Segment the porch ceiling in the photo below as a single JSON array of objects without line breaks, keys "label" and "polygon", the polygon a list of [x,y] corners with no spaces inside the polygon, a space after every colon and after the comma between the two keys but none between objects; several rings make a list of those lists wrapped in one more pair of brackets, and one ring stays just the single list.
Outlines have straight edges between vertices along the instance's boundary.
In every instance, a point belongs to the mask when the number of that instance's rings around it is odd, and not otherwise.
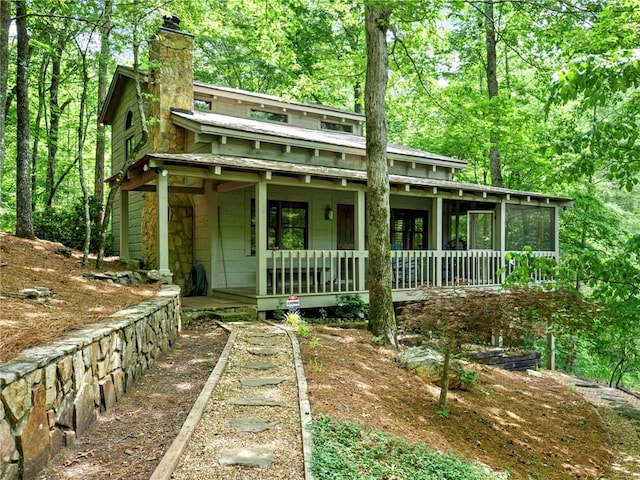
[{"label": "porch ceiling", "polygon": [[[296,176],[309,176],[336,181],[340,180],[362,184],[367,184],[367,171],[286,162],[215,154],[148,154],[129,169],[134,175],[146,169],[162,168],[169,171],[183,167],[191,167],[191,176],[205,178],[217,178],[224,179],[223,172],[275,173]],[[430,189],[433,194],[440,192],[452,192],[461,197],[464,192],[484,196],[490,195],[524,200],[558,204],[562,206],[569,206],[573,203],[570,198],[475,184],[400,175],[389,175],[389,181],[393,185]],[[178,173],[184,175],[184,170]]]}]

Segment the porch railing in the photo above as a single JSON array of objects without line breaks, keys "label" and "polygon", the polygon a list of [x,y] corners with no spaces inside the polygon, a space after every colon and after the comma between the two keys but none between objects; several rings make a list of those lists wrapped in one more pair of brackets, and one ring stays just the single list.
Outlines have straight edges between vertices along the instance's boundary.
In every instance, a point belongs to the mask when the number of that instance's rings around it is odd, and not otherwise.
[{"label": "porch railing", "polygon": [[[267,294],[272,295],[341,293],[358,292],[368,289],[368,251],[342,250],[270,250],[266,252],[267,258]],[[423,285],[440,286],[468,285],[473,286],[496,286],[502,283],[507,274],[515,267],[515,261],[506,262],[503,252],[488,250],[393,250],[391,254],[391,276],[393,289],[415,289]],[[553,258],[556,252],[534,252],[535,256]],[[550,280],[541,271],[534,274],[534,281]]]}]

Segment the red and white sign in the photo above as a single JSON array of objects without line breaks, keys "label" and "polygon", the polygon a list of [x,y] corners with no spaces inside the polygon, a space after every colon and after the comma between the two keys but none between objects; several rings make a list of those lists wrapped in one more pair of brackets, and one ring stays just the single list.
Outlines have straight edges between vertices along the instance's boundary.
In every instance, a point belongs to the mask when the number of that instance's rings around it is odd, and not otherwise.
[{"label": "red and white sign", "polygon": [[287,309],[291,312],[296,311],[300,308],[300,301],[299,297],[295,295],[292,295],[288,297],[286,301],[286,305]]}]

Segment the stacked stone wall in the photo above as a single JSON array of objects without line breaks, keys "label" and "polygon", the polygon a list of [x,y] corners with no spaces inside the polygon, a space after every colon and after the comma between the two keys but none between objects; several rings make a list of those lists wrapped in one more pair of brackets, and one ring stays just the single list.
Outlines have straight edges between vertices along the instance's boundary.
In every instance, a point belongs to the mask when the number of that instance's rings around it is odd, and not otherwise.
[{"label": "stacked stone wall", "polygon": [[33,479],[55,453],[85,433],[96,419],[98,412],[111,409],[159,355],[171,347],[177,338],[180,324],[180,289],[176,285],[164,288],[156,297],[111,315],[106,322],[73,332],[49,345],[26,350],[10,362],[0,363],[0,480]]}]

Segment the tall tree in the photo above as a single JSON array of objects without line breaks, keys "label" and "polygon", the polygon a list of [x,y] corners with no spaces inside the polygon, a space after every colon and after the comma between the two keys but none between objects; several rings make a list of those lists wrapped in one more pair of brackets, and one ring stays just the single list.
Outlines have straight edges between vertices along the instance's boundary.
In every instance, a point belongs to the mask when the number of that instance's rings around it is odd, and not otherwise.
[{"label": "tall tree", "polygon": [[397,348],[397,332],[392,293],[391,276],[391,261],[389,225],[389,183],[387,161],[387,128],[385,106],[385,97],[388,79],[388,56],[386,40],[391,10],[380,2],[370,2],[365,7],[365,24],[367,51],[367,63],[365,89],[365,112],[367,121],[366,142],[367,172],[368,183],[367,196],[367,218],[370,284],[369,288],[370,302],[368,328],[374,335],[383,338]]},{"label": "tall tree", "polygon": [[5,147],[6,110],[7,98],[8,77],[9,37],[10,11],[10,1],[0,1],[0,206],[2,203],[2,182],[4,169]]},{"label": "tall tree", "polygon": [[[498,96],[497,61],[497,54],[496,43],[497,43],[495,14],[493,0],[487,0],[484,7],[485,25],[486,63],[486,75],[488,94],[490,105],[492,100]],[[502,172],[500,160],[500,152],[499,139],[495,131],[495,125],[490,135],[490,151],[489,155],[491,178],[491,184],[502,188],[503,184]],[[494,123],[496,121],[494,116]]]},{"label": "tall tree", "polygon": [[17,48],[17,74],[16,78],[17,92],[17,171],[16,188],[17,192],[16,205],[16,235],[25,238],[35,238],[33,227],[31,180],[30,176],[31,168],[29,150],[30,129],[28,88],[29,44],[27,25],[27,7],[26,0],[16,0]]},{"label": "tall tree", "polygon": [[138,112],[142,128],[141,137],[127,159],[113,177],[115,178],[109,185],[109,190],[107,196],[104,215],[99,230],[98,249],[96,261],[96,267],[101,268],[103,263],[106,244],[106,238],[115,199],[122,183],[125,180],[128,170],[135,161],[140,151],[146,147],[149,137],[149,129],[145,107],[145,100],[143,96],[139,55],[141,42],[140,37],[143,34],[140,29],[145,20],[146,12],[131,12],[140,16],[138,22],[134,22],[134,27],[131,32],[132,38],[133,67],[135,74],[134,80]]},{"label": "tall tree", "polygon": [[[101,19],[100,30],[101,47],[98,59],[98,112],[102,109],[106,100],[108,79],[107,74],[108,60],[110,53],[111,13],[112,15],[113,4],[112,0],[105,0]],[[95,160],[94,196],[99,208],[97,223],[102,222],[104,193],[105,161],[105,127],[99,121],[97,125],[96,141]]]}]

